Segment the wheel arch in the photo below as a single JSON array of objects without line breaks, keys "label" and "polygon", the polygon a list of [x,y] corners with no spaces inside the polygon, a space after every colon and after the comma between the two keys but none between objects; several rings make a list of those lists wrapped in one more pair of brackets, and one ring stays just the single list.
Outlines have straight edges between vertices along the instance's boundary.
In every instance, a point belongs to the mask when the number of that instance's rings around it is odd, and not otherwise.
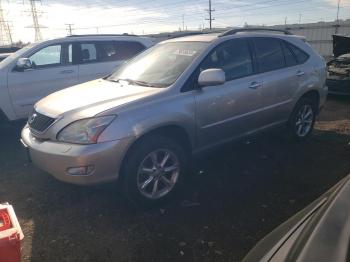
[{"label": "wheel arch", "polygon": [[157,136],[157,135],[173,139],[181,144],[181,145],[189,156],[192,152],[193,144],[192,144],[190,135],[187,130],[183,127],[179,125],[175,124],[167,124],[167,125],[155,127],[146,131],[137,137],[131,144],[124,155],[120,169],[120,179],[123,179],[122,175],[125,167],[125,163],[127,162],[131,152],[135,146],[136,146],[148,137],[153,136]]},{"label": "wheel arch", "polygon": [[132,144],[129,148],[128,151],[134,146],[141,141],[149,136],[156,135],[158,135],[176,140],[176,141],[180,142],[186,151],[191,152],[192,150],[192,144],[190,136],[187,130],[183,127],[177,124],[169,124],[161,126],[155,127],[146,131],[137,137],[137,138]]},{"label": "wheel arch", "polygon": [[317,105],[317,114],[319,113],[319,109],[320,101],[321,97],[318,91],[313,89],[314,90],[310,90],[305,93],[299,97],[298,101],[300,101],[300,99],[307,98],[314,99],[312,100],[316,101]]}]

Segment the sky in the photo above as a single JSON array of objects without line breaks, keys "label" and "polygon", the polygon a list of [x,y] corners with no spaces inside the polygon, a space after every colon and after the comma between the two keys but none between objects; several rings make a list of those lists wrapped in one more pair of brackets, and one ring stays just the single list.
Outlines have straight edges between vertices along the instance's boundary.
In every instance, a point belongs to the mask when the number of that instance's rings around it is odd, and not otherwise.
[{"label": "sky", "polygon": [[[62,0],[58,1],[52,0],[36,0],[36,6],[39,12],[39,22],[44,40],[67,35],[67,24],[72,24],[73,33],[77,34],[98,33],[122,33],[145,34],[173,31],[185,28],[190,29],[208,28],[209,24],[206,19],[209,13],[204,10],[208,9],[208,0],[83,0]],[[297,23],[308,23],[322,21],[334,21],[336,17],[338,0],[216,0],[212,0],[213,16],[213,27],[242,26],[246,23],[252,25],[269,25],[284,24],[286,19],[288,24]],[[29,0],[0,0],[5,18],[9,23],[14,41],[21,40],[27,42],[34,42],[34,37],[33,22],[31,17]],[[340,6],[339,19],[350,19],[350,0],[340,0]]]}]

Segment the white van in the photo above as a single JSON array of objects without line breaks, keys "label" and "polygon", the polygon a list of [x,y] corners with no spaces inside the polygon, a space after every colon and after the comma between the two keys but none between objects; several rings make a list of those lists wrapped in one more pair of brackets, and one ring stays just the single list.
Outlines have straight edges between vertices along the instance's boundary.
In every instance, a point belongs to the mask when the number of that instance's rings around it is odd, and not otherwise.
[{"label": "white van", "polygon": [[34,104],[42,98],[58,90],[91,80],[103,77],[111,73],[120,65],[138,53],[148,48],[153,44],[150,38],[127,35],[76,35],[68,37],[35,43],[25,47],[8,57],[0,63],[0,116],[2,115],[11,121],[28,117],[32,113]]}]

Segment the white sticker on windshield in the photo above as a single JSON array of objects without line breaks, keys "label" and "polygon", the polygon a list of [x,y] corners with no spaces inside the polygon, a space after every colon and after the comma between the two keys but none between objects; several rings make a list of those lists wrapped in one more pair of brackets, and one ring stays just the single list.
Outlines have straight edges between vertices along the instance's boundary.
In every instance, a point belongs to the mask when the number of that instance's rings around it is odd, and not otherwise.
[{"label": "white sticker on windshield", "polygon": [[179,55],[187,56],[191,56],[195,55],[197,51],[193,50],[178,50],[180,49],[176,50],[175,49],[174,54]]}]

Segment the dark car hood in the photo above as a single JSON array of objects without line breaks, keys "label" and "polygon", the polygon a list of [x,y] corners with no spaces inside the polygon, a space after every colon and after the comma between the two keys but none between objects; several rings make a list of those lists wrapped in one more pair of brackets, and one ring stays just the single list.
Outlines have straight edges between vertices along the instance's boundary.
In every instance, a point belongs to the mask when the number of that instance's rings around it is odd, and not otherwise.
[{"label": "dark car hood", "polygon": [[333,35],[333,53],[335,57],[337,57],[344,54],[350,53],[350,36]]},{"label": "dark car hood", "polygon": [[335,186],[306,208],[284,223],[273,231],[256,245],[248,254],[243,261],[245,262],[258,261],[297,261],[302,262],[315,261],[320,262],[327,261],[347,261],[349,248],[350,226],[350,174],[343,179]]}]

